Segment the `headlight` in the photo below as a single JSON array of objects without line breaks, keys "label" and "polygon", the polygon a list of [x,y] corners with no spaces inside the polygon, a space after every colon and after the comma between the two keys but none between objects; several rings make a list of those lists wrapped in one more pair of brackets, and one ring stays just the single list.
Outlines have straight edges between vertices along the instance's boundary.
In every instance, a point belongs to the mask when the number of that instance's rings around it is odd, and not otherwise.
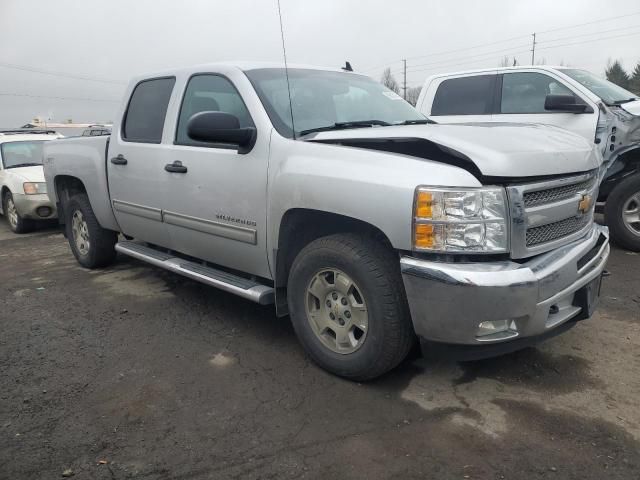
[{"label": "headlight", "polygon": [[42,182],[24,182],[23,187],[25,194],[29,195],[42,194],[47,194],[47,188],[46,183]]},{"label": "headlight", "polygon": [[418,187],[415,194],[413,232],[414,250],[421,251],[456,253],[508,253],[507,210],[505,189],[496,187],[459,190],[461,189]]}]

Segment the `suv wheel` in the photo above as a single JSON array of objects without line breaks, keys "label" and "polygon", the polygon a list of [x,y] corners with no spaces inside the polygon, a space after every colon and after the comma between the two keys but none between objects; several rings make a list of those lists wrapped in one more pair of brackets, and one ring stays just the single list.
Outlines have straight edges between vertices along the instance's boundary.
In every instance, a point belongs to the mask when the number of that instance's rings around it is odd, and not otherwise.
[{"label": "suv wheel", "polygon": [[106,266],[113,262],[116,256],[115,245],[117,241],[117,233],[103,228],[99,224],[94,214],[86,194],[79,194],[72,197],[64,207],[67,237],[72,251],[77,260],[82,266],[92,269]]},{"label": "suv wheel", "polygon": [[607,199],[605,206],[605,216],[606,222],[611,231],[612,239],[618,244],[623,247],[633,251],[640,251],[640,173],[625,179],[616,186]]},{"label": "suv wheel", "polygon": [[3,211],[11,230],[15,233],[21,234],[29,232],[33,227],[33,223],[29,220],[22,217],[17,210],[11,192],[6,192],[3,199]]},{"label": "suv wheel", "polygon": [[288,300],[291,318],[296,334],[310,357],[323,368],[337,375],[356,381],[368,380],[381,375],[395,367],[407,356],[415,339],[400,273],[398,258],[393,252],[378,242],[357,234],[338,234],[317,239],[302,249],[293,263],[288,280]]}]

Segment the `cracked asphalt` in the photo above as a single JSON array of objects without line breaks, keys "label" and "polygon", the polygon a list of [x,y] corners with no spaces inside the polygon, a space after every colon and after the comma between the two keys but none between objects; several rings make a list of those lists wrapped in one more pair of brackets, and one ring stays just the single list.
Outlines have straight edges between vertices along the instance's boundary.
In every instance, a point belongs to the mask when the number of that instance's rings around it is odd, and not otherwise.
[{"label": "cracked asphalt", "polygon": [[14,236],[0,220],[0,479],[55,479],[66,475],[78,479],[413,479],[640,479],[640,255],[614,248],[597,315],[568,332],[541,345],[495,359],[469,363],[425,360],[416,356],[385,377],[369,384],[356,384],[331,376],[309,362],[296,340],[288,320],[275,318],[274,311],[124,257],[109,269],[88,272],[77,265],[64,238],[52,227],[24,236]]}]

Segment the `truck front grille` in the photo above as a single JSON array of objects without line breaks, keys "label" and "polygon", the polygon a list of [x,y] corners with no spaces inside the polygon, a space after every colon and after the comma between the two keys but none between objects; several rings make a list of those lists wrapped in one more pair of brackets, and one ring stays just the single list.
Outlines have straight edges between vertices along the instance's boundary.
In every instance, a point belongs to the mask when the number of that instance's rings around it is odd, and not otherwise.
[{"label": "truck front grille", "polygon": [[579,238],[587,232],[593,223],[594,209],[598,191],[598,170],[586,173],[529,184],[508,186],[507,191],[510,204],[511,226],[511,257],[516,258],[526,258],[556,248]]},{"label": "truck front grille", "polygon": [[591,218],[587,215],[579,217],[573,217],[552,223],[532,228],[527,229],[526,234],[526,246],[529,247],[545,243],[565,237],[581,230],[588,224],[591,223]]},{"label": "truck front grille", "polygon": [[561,200],[573,197],[577,193],[583,191],[589,191],[593,186],[597,178],[594,174],[594,177],[583,182],[558,187],[535,191],[527,192],[523,195],[525,207],[530,207],[552,203]]}]

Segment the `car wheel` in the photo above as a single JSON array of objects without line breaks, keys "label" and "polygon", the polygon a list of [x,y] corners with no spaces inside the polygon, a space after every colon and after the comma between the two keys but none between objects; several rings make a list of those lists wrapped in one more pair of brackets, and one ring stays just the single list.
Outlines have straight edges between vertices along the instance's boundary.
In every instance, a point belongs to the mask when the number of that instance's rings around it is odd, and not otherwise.
[{"label": "car wheel", "polygon": [[6,193],[3,199],[3,211],[11,230],[15,233],[20,234],[29,232],[33,227],[33,222],[27,219],[24,219],[18,212],[11,192],[6,192]]},{"label": "car wheel", "polygon": [[72,197],[64,207],[67,237],[73,253],[77,260],[82,266],[92,269],[106,266],[113,262],[116,256],[115,245],[117,241],[117,233],[103,228],[99,225],[86,194],[79,194]]},{"label": "car wheel", "polygon": [[315,240],[300,251],[293,264],[288,278],[288,299],[290,314],[296,334],[312,360],[331,373],[356,381],[370,380],[396,367],[407,355],[415,340],[397,257],[394,252],[377,241],[355,234],[337,234]]},{"label": "car wheel", "polygon": [[607,199],[605,206],[605,220],[611,231],[612,240],[619,245],[627,249],[634,251],[640,251],[640,173],[627,178],[618,184],[612,191]]}]

